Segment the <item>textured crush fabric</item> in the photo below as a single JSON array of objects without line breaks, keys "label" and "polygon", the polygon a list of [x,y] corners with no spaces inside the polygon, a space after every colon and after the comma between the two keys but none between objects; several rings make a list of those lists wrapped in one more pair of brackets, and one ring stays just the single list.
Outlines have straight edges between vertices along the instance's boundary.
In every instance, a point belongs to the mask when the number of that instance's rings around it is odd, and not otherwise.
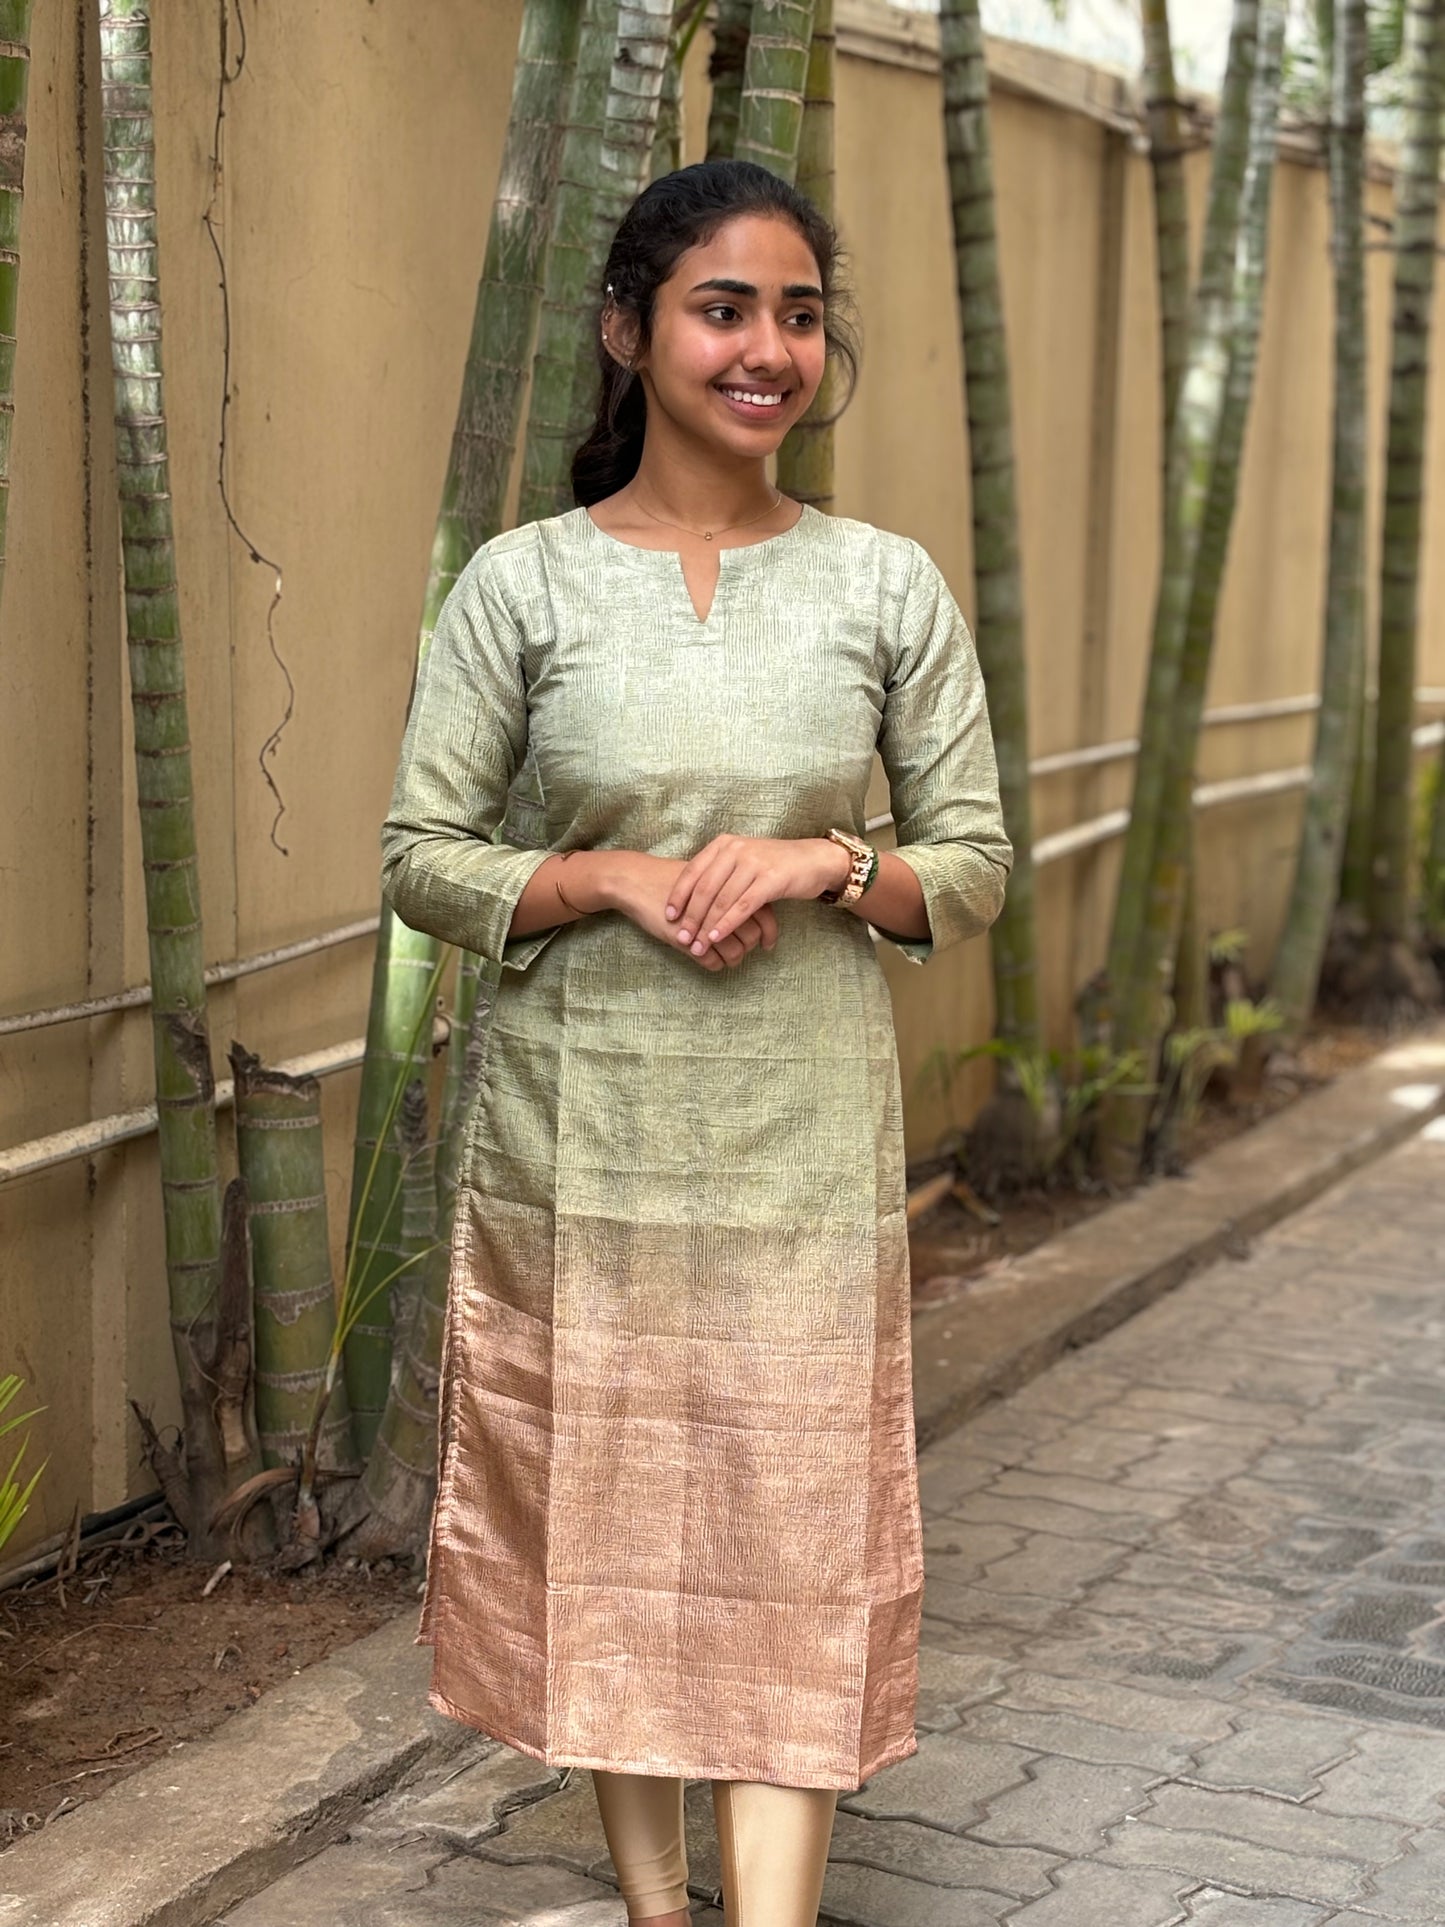
[{"label": "textured crush fabric", "polygon": [[874,750],[888,773],[899,841],[924,890],[932,937],[897,944],[914,962],[985,930],[999,912],[1013,853],[1003,827],[983,687],[972,638],[937,566],[913,539],[807,507],[784,533],[719,553],[719,581],[706,620],[697,617],[676,552],[643,550],[604,533],[582,507],[496,536],[461,572],[420,669],[383,842],[383,888],[402,920],[504,965],[486,1024],[481,1082],[466,1125],[442,1369],[439,1477],[418,1643],[433,1646],[432,1705],[548,1764],[846,1789],[913,1751],[923,1560],[914,1445],[900,1077],[888,987],[866,923],[818,901],[778,901],[778,945],[716,975],[612,911],[509,940],[515,900],[549,851],[611,846],[686,858],[717,833],[815,837],[834,824],[860,833]]}]

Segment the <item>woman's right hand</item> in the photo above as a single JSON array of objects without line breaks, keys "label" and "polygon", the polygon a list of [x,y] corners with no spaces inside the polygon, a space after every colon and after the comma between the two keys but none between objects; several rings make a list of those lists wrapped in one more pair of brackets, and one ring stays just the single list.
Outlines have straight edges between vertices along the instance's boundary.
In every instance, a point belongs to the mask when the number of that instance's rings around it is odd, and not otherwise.
[{"label": "woman's right hand", "polygon": [[[640,852],[618,853],[620,860],[609,880],[608,905],[622,912],[647,933],[677,953],[675,926],[664,914],[670,892],[685,864],[685,859],[667,859]],[[692,961],[713,972],[735,966],[756,947],[771,951],[778,938],[777,916],[771,904],[763,904],[734,930]]]}]

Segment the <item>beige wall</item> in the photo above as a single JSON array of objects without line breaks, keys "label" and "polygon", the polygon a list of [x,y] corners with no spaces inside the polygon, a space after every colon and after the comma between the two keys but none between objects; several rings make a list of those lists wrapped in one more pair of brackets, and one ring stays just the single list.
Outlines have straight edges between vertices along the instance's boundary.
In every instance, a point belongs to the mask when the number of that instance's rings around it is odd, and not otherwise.
[{"label": "beige wall", "polygon": [[[224,181],[216,193],[210,163],[218,60],[214,16],[193,8],[158,8],[155,35],[166,386],[197,790],[207,959],[218,962],[322,931],[376,910],[378,841],[411,674],[413,639],[505,123],[518,8],[450,0],[402,10],[347,0],[294,0],[251,21],[244,70],[226,92]],[[117,571],[94,10],[36,9],[8,571],[0,629],[0,810],[6,823],[0,1013],[109,993],[148,976]],[[1158,379],[1148,167],[1118,129],[1119,83],[1064,60],[994,47],[999,213],[1013,363],[1035,755],[1131,734],[1136,726],[1157,559]],[[838,203],[864,325],[863,382],[838,435],[838,509],[919,537],[971,608],[966,447],[932,19],[847,0],[840,19]],[[0,1189],[0,1358],[46,1406],[32,1449],[54,1455],[13,1553],[89,1510],[151,1488],[128,1396],[164,1425],[176,1420],[153,1140],[141,1139]],[[1329,308],[1324,175],[1294,157],[1281,168],[1261,377],[1210,701],[1310,692],[1317,674],[1328,468]],[[151,1093],[150,1020],[143,1010],[0,1040],[0,1145],[144,1103]],[[232,1037],[275,1061],[361,1034],[370,957],[363,941],[216,991],[210,1013],[218,1073]],[[1261,968],[1275,939],[1300,805],[1294,798],[1204,820],[1202,899],[1210,924],[1245,923]],[[1072,994],[1102,959],[1118,857],[1112,845],[1039,874],[1041,950],[1049,1037],[1067,1041]],[[972,945],[921,971],[887,954],[907,1087],[929,1049],[981,1041],[991,1024],[986,945]],[[1201,772],[1211,778],[1307,760],[1311,726],[1304,720],[1208,731]],[[1036,783],[1037,835],[1127,801],[1129,765]],[[325,1082],[330,1194],[339,1261],[356,1076]],[[1372,254],[1375,488],[1388,322],[1388,259]],[[699,158],[706,116],[705,34],[686,76],[687,160]],[[295,682],[294,712],[268,765],[287,805],[272,845],[273,801],[257,760],[286,708],[286,686],[267,639]],[[936,1100],[909,1099],[909,1153],[926,1154],[948,1117]],[[1421,682],[1445,683],[1445,638],[1429,579]],[[232,307],[228,375],[215,262],[203,220],[212,201]],[[229,379],[225,485],[244,540],[230,528],[216,480],[223,383]],[[954,1120],[966,1123],[987,1085],[977,1069],[957,1089]],[[1437,474],[1445,410],[1431,412]]]}]

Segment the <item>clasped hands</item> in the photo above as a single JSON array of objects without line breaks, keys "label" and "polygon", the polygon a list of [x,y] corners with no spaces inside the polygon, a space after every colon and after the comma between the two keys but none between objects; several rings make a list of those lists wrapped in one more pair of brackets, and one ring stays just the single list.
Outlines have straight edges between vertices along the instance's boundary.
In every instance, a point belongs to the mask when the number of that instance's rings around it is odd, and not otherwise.
[{"label": "clasped hands", "polygon": [[[815,899],[826,889],[842,886],[849,866],[848,852],[827,838],[758,838],[726,833],[713,838],[678,868],[659,906],[656,880],[648,877],[633,901],[622,906],[642,927],[690,955],[703,967],[713,971],[734,966],[757,946],[770,951],[777,942],[778,926],[772,903],[783,898]],[[675,860],[649,859],[670,869]]]}]

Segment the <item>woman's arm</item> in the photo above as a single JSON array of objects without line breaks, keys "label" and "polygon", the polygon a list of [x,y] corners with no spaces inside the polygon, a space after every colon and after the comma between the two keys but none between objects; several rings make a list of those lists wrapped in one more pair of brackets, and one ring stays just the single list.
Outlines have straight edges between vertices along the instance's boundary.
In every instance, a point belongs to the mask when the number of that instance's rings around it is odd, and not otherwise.
[{"label": "woman's arm", "polygon": [[[910,538],[911,566],[901,610],[898,653],[887,686],[878,746],[889,782],[897,848],[880,859],[880,877],[854,908],[877,926],[911,961],[923,963],[942,948],[984,932],[1000,914],[1014,853],[1003,822],[995,755],[982,674],[971,633],[940,570],[922,546]],[[916,921],[902,927],[902,940],[887,923],[885,898],[877,897],[884,864],[906,866],[917,881],[925,910],[925,933],[915,937]]]},{"label": "woman's arm", "polygon": [[420,662],[391,802],[381,835],[383,894],[407,925],[516,969],[526,969],[566,919],[558,914],[530,926],[534,934],[511,932],[514,908],[536,872],[555,861],[545,849],[515,847],[493,840],[506,810],[508,790],[527,749],[527,721],[520,635],[496,580],[496,563],[484,546],[465,565],[439,613],[434,633]]}]

